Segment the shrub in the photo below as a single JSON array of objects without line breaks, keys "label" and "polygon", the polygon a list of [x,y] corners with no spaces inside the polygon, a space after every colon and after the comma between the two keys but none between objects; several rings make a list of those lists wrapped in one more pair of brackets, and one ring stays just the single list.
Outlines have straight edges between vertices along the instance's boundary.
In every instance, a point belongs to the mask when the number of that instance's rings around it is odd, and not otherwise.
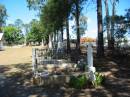
[{"label": "shrub", "polygon": [[102,85],[105,79],[105,75],[104,77],[101,73],[96,72],[95,74],[96,80],[94,81],[92,81],[93,86],[96,87]]},{"label": "shrub", "polygon": [[69,83],[71,87],[78,89],[82,89],[87,83],[88,79],[85,74],[83,75],[79,75],[78,77],[72,76]]},{"label": "shrub", "polygon": [[76,76],[72,76],[70,79],[69,85],[74,88],[79,89],[85,88],[88,87],[88,88],[95,87],[99,86],[103,84],[105,80],[105,76],[104,76],[100,73],[96,72],[95,74],[96,80],[94,81],[89,80],[86,76],[85,74],[77,76],[76,78]]}]

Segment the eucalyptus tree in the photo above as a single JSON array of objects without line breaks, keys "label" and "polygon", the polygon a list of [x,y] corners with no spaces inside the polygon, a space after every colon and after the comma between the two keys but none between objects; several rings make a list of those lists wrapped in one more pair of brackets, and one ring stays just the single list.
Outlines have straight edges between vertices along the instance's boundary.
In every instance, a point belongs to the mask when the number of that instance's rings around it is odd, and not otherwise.
[{"label": "eucalyptus tree", "polygon": [[24,24],[22,20],[20,19],[16,19],[14,23],[14,24],[18,29],[22,29]]},{"label": "eucalyptus tree", "polygon": [[130,8],[129,8],[125,10],[126,12],[125,16],[126,18],[126,23],[128,31],[128,34],[130,34]]},{"label": "eucalyptus tree", "polygon": [[127,33],[127,27],[126,20],[124,16],[121,16],[115,15],[114,20],[114,25],[115,23],[114,30],[115,30],[114,33],[114,38],[117,44],[119,44],[119,40],[120,41],[124,38],[126,33]]},{"label": "eucalyptus tree", "polygon": [[89,0],[71,0],[73,1],[72,12],[72,13],[75,18],[76,24],[76,28],[77,32],[76,30],[77,38],[76,46],[78,54],[80,53],[80,26],[79,19],[81,14],[82,8],[83,10],[83,6],[85,3],[86,2]]},{"label": "eucalyptus tree", "polygon": [[118,0],[111,0],[112,8],[112,12],[111,25],[111,34],[110,32],[111,36],[111,46],[110,47],[113,51],[114,47],[114,40],[115,42],[114,38],[114,34],[115,28],[114,30],[115,26],[114,28],[115,24],[115,18],[114,18],[116,14],[116,4],[120,1]]},{"label": "eucalyptus tree", "polygon": [[88,18],[85,16],[81,15],[79,19],[79,24],[80,26],[79,27],[80,37],[84,35],[86,30],[87,30],[87,22]]},{"label": "eucalyptus tree", "polygon": [[7,17],[7,12],[5,6],[0,4],[0,31],[1,33],[1,28],[3,24],[4,24]]},{"label": "eucalyptus tree", "polygon": [[16,19],[14,23],[14,25],[18,30],[19,28],[19,33],[23,35],[23,21],[20,19]]},{"label": "eucalyptus tree", "polygon": [[27,23],[25,24],[23,24],[24,32],[24,37],[25,41],[24,39],[24,44],[27,45],[27,36],[30,31],[31,27],[31,24]]},{"label": "eucalyptus tree", "polygon": [[30,27],[29,32],[28,32],[26,37],[27,41],[27,43],[34,42],[39,42],[39,45],[42,40],[42,36],[41,33],[42,35],[41,30],[40,26],[41,28],[40,23],[38,20],[34,19],[30,22]]},{"label": "eucalyptus tree", "polygon": [[103,57],[104,55],[104,49],[103,36],[103,30],[102,17],[102,2],[101,1],[103,0],[97,0],[97,17],[98,29],[98,33],[97,46],[97,56],[99,57]]},{"label": "eucalyptus tree", "polygon": [[70,44],[69,31],[69,19],[71,8],[72,4],[71,6],[72,2],[71,0],[64,0],[65,4],[64,2],[65,6],[64,4],[65,9],[64,13],[65,11],[65,18],[66,30],[67,36],[66,34],[67,38],[67,53],[70,53],[71,51]]},{"label": "eucalyptus tree", "polygon": [[105,17],[106,21],[105,19],[106,23],[106,27],[107,35],[108,45],[108,49],[112,48],[111,47],[111,40],[110,27],[110,22],[109,9],[108,0],[104,0],[105,7],[106,19]]},{"label": "eucalyptus tree", "polygon": [[[79,27],[80,37],[84,35],[86,30],[87,30],[87,22],[88,18],[86,16],[82,15],[80,15],[79,20]],[[73,26],[72,27],[72,28],[74,32],[74,34],[76,34],[75,31],[76,33],[77,29],[75,25]]]},{"label": "eucalyptus tree", "polygon": [[[48,35],[52,33],[53,31],[54,33],[58,32],[59,28],[62,31],[64,25],[65,23],[67,35],[67,50],[68,54],[70,52],[70,48],[69,33],[69,17],[71,9],[72,0],[27,0],[29,8],[32,9],[32,8],[36,10],[38,10],[36,9],[40,10],[40,17],[41,23],[43,27],[44,34],[47,34],[45,35],[48,39]],[[63,36],[63,33],[62,34]]]},{"label": "eucalyptus tree", "polygon": [[36,10],[38,10],[40,12],[41,9],[47,0],[26,0],[28,4],[27,8],[28,7],[31,11],[31,9]]}]

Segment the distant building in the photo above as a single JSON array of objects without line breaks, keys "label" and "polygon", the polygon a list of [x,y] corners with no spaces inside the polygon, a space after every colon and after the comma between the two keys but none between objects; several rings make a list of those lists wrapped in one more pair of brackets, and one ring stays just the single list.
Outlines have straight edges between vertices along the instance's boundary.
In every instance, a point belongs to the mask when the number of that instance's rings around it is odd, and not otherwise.
[{"label": "distant building", "polygon": [[83,38],[81,38],[80,41],[81,46],[85,46],[89,43],[91,42],[94,47],[96,46],[96,39],[95,38],[85,37]]},{"label": "distant building", "polygon": [[80,43],[84,43],[91,42],[96,42],[96,39],[88,37],[85,37],[80,39]]},{"label": "distant building", "polygon": [[4,42],[3,33],[0,32],[0,50],[3,50],[4,49],[3,42]]}]

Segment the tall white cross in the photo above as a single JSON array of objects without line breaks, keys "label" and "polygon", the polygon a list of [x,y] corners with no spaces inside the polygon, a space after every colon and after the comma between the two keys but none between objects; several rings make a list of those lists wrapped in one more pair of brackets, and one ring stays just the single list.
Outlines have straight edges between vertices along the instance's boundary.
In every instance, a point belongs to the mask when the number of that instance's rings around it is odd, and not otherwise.
[{"label": "tall white cross", "polygon": [[87,48],[87,62],[89,75],[90,80],[93,80],[91,81],[96,80],[95,73],[96,70],[94,66],[93,68],[93,52],[92,43],[88,43]]}]

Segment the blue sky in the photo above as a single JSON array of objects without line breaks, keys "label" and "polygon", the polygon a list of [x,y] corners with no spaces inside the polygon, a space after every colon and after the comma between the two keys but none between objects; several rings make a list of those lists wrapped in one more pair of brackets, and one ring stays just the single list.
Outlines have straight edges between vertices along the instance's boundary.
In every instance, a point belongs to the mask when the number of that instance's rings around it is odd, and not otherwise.
[{"label": "blue sky", "polygon": [[[86,36],[93,37],[93,38],[97,37],[97,20],[96,9],[95,9],[92,7],[91,6],[88,10],[87,14],[86,15],[88,18],[88,31],[86,31]],[[120,1],[118,5],[117,3],[116,9],[117,7],[116,12],[116,14],[119,15],[124,15],[125,13],[125,9],[126,9],[130,8],[130,0],[118,0]],[[110,10],[109,14],[111,15],[111,4],[109,4],[109,12]],[[104,16],[105,12],[103,11],[103,18],[105,15]],[[103,5],[103,9],[104,11],[104,7]],[[101,4],[104,5],[104,3]]]},{"label": "blue sky", "polygon": [[24,23],[27,23],[31,21],[32,19],[37,18],[37,13],[36,12],[31,10],[31,11],[27,8],[27,4],[26,0],[0,0],[0,3],[4,5],[5,5],[5,6],[7,10],[8,18],[6,22],[7,22],[7,24],[11,23],[15,23],[13,22],[17,19],[21,19]]},{"label": "blue sky", "polygon": [[[13,22],[17,19],[21,19],[24,23],[29,23],[32,19],[37,18],[38,18],[37,16],[37,12],[32,10],[31,11],[27,8],[27,4],[26,0],[0,0],[0,3],[4,5],[5,5],[5,6],[7,10],[8,17],[7,24],[11,23],[15,23]],[[85,7],[83,12],[88,18],[88,30],[86,32],[85,36],[94,37],[94,39],[97,35],[97,20],[96,9],[95,9],[92,7],[90,7],[87,12]],[[117,14],[122,15],[126,12],[124,10],[128,8],[130,8],[130,0],[120,0],[119,4],[117,6],[117,11],[116,9]],[[111,4],[109,7],[111,8]],[[73,24],[72,22],[69,24]]]}]

